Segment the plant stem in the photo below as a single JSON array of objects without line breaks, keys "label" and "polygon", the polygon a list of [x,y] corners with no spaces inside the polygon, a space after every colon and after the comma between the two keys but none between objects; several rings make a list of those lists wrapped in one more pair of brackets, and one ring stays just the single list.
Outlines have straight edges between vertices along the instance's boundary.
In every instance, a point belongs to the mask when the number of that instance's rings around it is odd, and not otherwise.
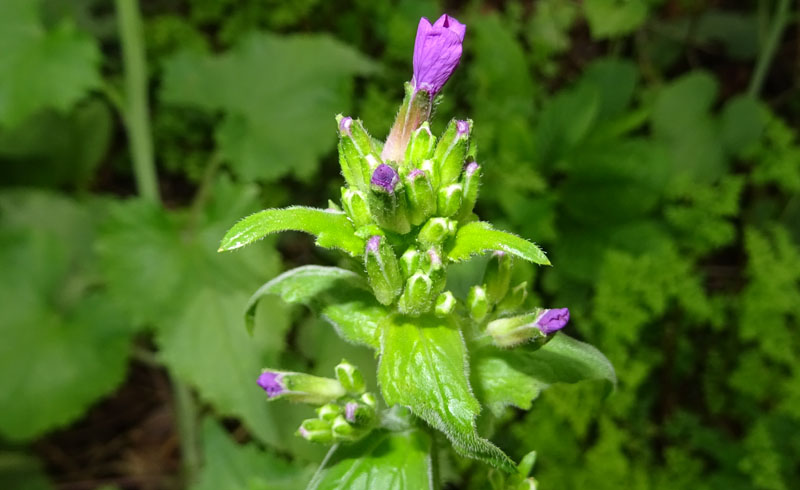
[{"label": "plant stem", "polygon": [[124,70],[124,89],[123,116],[127,129],[138,192],[143,198],[153,201],[160,201],[154,162],[152,136],[150,129],[148,97],[147,70],[144,47],[142,22],[137,0],[116,0],[116,6]]},{"label": "plant stem", "polygon": [[778,46],[778,43],[781,38],[789,18],[789,0],[777,0],[777,4],[775,10],[766,40],[759,54],[756,66],[748,88],[748,94],[753,97],[758,97],[761,91],[766,76]]},{"label": "plant stem", "polygon": [[180,439],[181,454],[184,478],[184,486],[188,487],[195,482],[200,463],[200,448],[197,436],[197,410],[193,396],[190,390],[174,373],[170,373],[171,382],[175,399],[175,411]]},{"label": "plant stem", "polygon": [[441,490],[441,475],[439,458],[438,447],[436,441],[437,432],[429,428],[429,434],[431,441],[431,475],[433,490]]}]

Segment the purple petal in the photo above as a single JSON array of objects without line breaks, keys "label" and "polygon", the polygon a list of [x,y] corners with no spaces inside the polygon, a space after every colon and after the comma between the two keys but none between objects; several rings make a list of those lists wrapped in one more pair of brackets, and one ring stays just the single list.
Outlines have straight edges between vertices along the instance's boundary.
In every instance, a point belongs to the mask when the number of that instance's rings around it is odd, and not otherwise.
[{"label": "purple petal", "polygon": [[437,20],[432,27],[426,19],[421,19],[418,29],[414,50],[413,67],[413,83],[415,90],[427,90],[432,96],[438,93],[452,74],[459,62],[462,54],[462,44],[466,27],[455,19],[445,14]]},{"label": "purple petal", "polygon": [[472,162],[467,165],[466,170],[466,175],[471,176],[478,170],[479,166],[476,162]]},{"label": "purple petal", "polygon": [[371,179],[372,184],[381,187],[389,193],[393,193],[399,180],[398,174],[391,166],[384,164],[380,164],[373,173]]},{"label": "purple petal", "polygon": [[551,309],[547,310],[537,319],[536,324],[540,331],[546,335],[548,335],[563,328],[569,321],[570,315],[568,308],[561,308],[557,309]]},{"label": "purple petal", "polygon": [[341,133],[346,135],[350,135],[350,133],[352,122],[352,118],[348,116],[341,119],[339,124],[339,128]]},{"label": "purple petal", "polygon": [[370,237],[367,243],[367,250],[371,252],[377,253],[378,252],[381,240],[381,236],[377,235],[375,235]]},{"label": "purple petal", "polygon": [[348,402],[345,406],[345,417],[347,421],[352,423],[355,422],[355,412],[359,405],[355,402]]},{"label": "purple petal", "polygon": [[279,373],[269,371],[265,371],[258,377],[258,385],[265,390],[269,398],[273,398],[282,394],[285,388],[281,382],[282,375]]},{"label": "purple petal", "polygon": [[463,41],[465,35],[466,25],[461,23],[456,19],[444,13],[433,25],[433,27],[444,28],[448,29],[458,35],[461,41]]}]

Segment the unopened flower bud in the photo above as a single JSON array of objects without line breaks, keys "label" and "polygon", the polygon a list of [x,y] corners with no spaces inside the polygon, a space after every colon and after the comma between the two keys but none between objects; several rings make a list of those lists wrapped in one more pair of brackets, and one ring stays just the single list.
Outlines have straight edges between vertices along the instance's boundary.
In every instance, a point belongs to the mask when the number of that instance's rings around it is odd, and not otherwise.
[{"label": "unopened flower bud", "polygon": [[490,304],[484,288],[480,286],[473,286],[468,292],[466,305],[471,318],[476,322],[480,322],[485,318],[488,313],[490,308]]},{"label": "unopened flower bud", "polygon": [[430,276],[424,272],[418,271],[411,276],[406,282],[405,288],[398,303],[398,308],[402,313],[414,316],[418,316],[429,311],[432,304],[432,296],[433,282]]},{"label": "unopened flower bud", "polygon": [[339,158],[344,178],[351,188],[363,190],[367,189],[370,170],[367,158],[373,151],[372,139],[363,126],[362,121],[340,115],[336,117],[339,128],[340,139],[339,144]]},{"label": "unopened flower bud", "polygon": [[522,307],[527,297],[527,282],[522,282],[513,288],[497,306],[497,312],[499,313],[512,312]]},{"label": "unopened flower bud", "polygon": [[268,370],[264,370],[258,378],[258,385],[267,392],[268,399],[285,398],[291,401],[320,405],[336,400],[345,394],[345,390],[337,380],[315,376],[303,373]]},{"label": "unopened flower bud", "polygon": [[333,403],[329,403],[318,408],[317,411],[319,418],[324,420],[331,421],[341,414],[342,410],[341,406],[337,404]]},{"label": "unopened flower bud", "polygon": [[437,198],[438,206],[438,216],[450,217],[456,214],[460,209],[462,202],[463,189],[461,184],[455,183],[439,189]]},{"label": "unopened flower bud", "polygon": [[463,174],[462,179],[463,195],[461,207],[457,215],[458,221],[465,221],[471,214],[477,201],[479,191],[481,175],[481,166],[474,162],[470,162],[466,167]]},{"label": "unopened flower bud", "polygon": [[335,419],[332,424],[331,429],[333,437],[336,441],[353,441],[357,439],[363,434],[346,420],[344,416],[341,415]]},{"label": "unopened flower bud", "polygon": [[504,252],[500,251],[495,251],[492,255],[486,268],[484,276],[484,285],[489,300],[492,304],[496,304],[502,300],[507,294],[509,289],[513,262],[512,257]]},{"label": "unopened flower bud", "polygon": [[456,300],[452,292],[446,291],[437,297],[434,310],[435,314],[440,317],[446,317],[452,314],[455,309],[456,305]]},{"label": "unopened flower bud", "polygon": [[347,188],[342,188],[342,203],[345,212],[354,224],[356,228],[369,224],[372,222],[369,212],[366,199],[364,195],[361,191]]},{"label": "unopened flower bud", "polygon": [[407,147],[405,157],[405,164],[418,169],[423,161],[432,157],[436,142],[436,138],[432,133],[428,122],[426,121],[416,130],[413,133]]},{"label": "unopened flower bud", "polygon": [[461,174],[469,145],[470,128],[472,124],[471,120],[457,120],[453,119],[449,124],[435,150],[433,159],[438,170],[439,182],[439,186],[445,186],[457,180]]},{"label": "unopened flower bud", "polygon": [[375,419],[376,413],[374,407],[355,401],[350,401],[345,406],[345,419],[354,426],[362,428],[371,424]]},{"label": "unopened flower bud", "polygon": [[410,247],[400,258],[400,265],[404,278],[408,278],[419,269],[421,261],[422,255],[420,251],[414,247]]},{"label": "unopened flower bud", "polygon": [[420,170],[422,170],[428,177],[434,190],[438,189],[439,181],[438,174],[438,170],[433,160],[432,159],[424,160],[420,166]]},{"label": "unopened flower bud", "polygon": [[343,361],[335,367],[335,370],[337,378],[345,390],[352,395],[359,395],[365,391],[365,383],[362,375],[360,371],[357,367],[345,360],[341,360]]},{"label": "unopened flower bud", "polygon": [[413,60],[413,74],[412,83],[415,91],[425,90],[432,97],[439,92],[450,77],[460,61],[466,26],[454,18],[444,14],[432,25],[426,18],[422,18],[419,23],[415,41]]},{"label": "unopened flower bud", "polygon": [[331,429],[331,422],[319,418],[315,419],[307,419],[302,422],[297,432],[297,435],[310,442],[325,444],[329,444],[333,442],[333,435]]},{"label": "unopened flower bud", "polygon": [[367,392],[362,395],[360,399],[363,403],[370,407],[374,409],[377,407],[377,401],[375,397],[372,393]]},{"label": "unopened flower bud", "polygon": [[409,233],[410,229],[407,213],[407,207],[404,190],[397,171],[389,165],[379,164],[373,172],[370,180],[369,209],[374,220],[383,227],[401,234]]},{"label": "unopened flower bud", "polygon": [[486,332],[492,337],[494,344],[500,347],[511,347],[529,341],[544,341],[548,336],[564,327],[569,322],[569,311],[566,307],[558,309],[539,309],[531,313],[494,320],[487,325]]},{"label": "unopened flower bud", "polygon": [[418,242],[425,246],[434,246],[443,243],[446,239],[455,234],[455,222],[446,218],[437,217],[429,219],[421,229],[418,235]]},{"label": "unopened flower bud", "polygon": [[369,282],[375,294],[376,300],[385,305],[390,305],[402,291],[403,281],[399,268],[398,262],[393,250],[384,237],[377,235],[368,238],[365,253],[365,265]]},{"label": "unopened flower bud", "polygon": [[425,172],[419,169],[414,169],[407,174],[404,180],[408,203],[409,219],[412,225],[417,226],[434,214],[436,206],[435,198],[433,188],[429,178]]}]

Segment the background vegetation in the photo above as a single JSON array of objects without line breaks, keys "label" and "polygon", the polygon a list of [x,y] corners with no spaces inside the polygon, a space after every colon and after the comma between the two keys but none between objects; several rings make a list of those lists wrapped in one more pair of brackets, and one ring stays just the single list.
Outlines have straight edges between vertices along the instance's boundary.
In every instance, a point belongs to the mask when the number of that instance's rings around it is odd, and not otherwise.
[{"label": "background vegetation", "polygon": [[[797,139],[800,70],[796,4],[783,0],[728,2],[709,0],[537,0],[493,1],[247,0],[116,0],[3,0],[0,4],[0,331],[0,488],[302,489],[325,451],[291,435],[310,409],[282,403],[267,405],[254,380],[263,364],[326,374],[344,357],[374,373],[370,352],[346,344],[312,314],[268,302],[253,339],[244,332],[242,306],[255,287],[290,266],[337,261],[305,236],[289,234],[235,254],[216,254],[218,241],[228,227],[251,210],[294,203],[320,205],[337,194],[335,113],[359,115],[376,136],[385,136],[411,73],[410,60],[417,21],[446,11],[468,25],[464,60],[446,89],[433,126],[438,132],[450,117],[472,116],[486,177],[477,214],[544,245],[556,267],[530,272],[535,302],[571,308],[569,334],[588,340],[606,353],[617,369],[620,389],[606,400],[592,383],[552,387],[525,413],[512,410],[485,425],[504,450],[517,459],[534,448],[540,453],[535,473],[544,489],[791,489],[800,481],[800,149]],[[485,488],[486,466],[448,458],[444,476],[450,488]]]}]

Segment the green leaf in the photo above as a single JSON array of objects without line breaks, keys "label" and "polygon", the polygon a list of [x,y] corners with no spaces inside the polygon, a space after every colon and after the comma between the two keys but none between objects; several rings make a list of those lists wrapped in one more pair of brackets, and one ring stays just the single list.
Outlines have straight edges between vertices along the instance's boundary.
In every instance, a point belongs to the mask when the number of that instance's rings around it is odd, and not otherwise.
[{"label": "green leaf", "polygon": [[510,350],[503,350],[492,347],[481,348],[475,355],[474,360],[473,378],[477,394],[495,414],[499,414],[505,406],[510,404],[526,410],[531,408],[532,401],[545,389],[555,383],[574,383],[585,380],[601,380],[607,382],[609,389],[616,386],[616,377],[613,367],[605,356],[592,346],[574,339],[562,333],[558,333],[555,337],[539,349],[529,344]]},{"label": "green leaf", "polygon": [[431,459],[430,455],[431,443],[429,436],[420,430],[411,430],[403,432],[394,432],[379,430],[353,445],[338,445],[333,447],[322,466],[307,487],[308,490],[334,490],[338,489],[363,490],[383,489],[412,490],[433,489]]},{"label": "green leaf", "polygon": [[0,269],[4,272],[0,285],[0,330],[4,333],[0,346],[0,407],[0,435],[12,441],[26,441],[77,419],[94,402],[115,389],[124,380],[131,338],[134,332],[120,313],[97,286],[96,274],[90,269],[95,259],[90,252],[93,227],[90,211],[69,200],[49,193],[7,193],[0,197]]},{"label": "green leaf", "polygon": [[310,265],[293,269],[277,277],[265,284],[250,298],[246,310],[246,327],[252,332],[258,302],[266,295],[278,295],[286,302],[293,304],[302,304],[311,307],[333,326],[342,338],[353,343],[366,345],[378,349],[380,343],[379,324],[387,314],[386,309],[376,302],[364,277],[354,272],[334,267]]},{"label": "green leaf", "polygon": [[0,488],[18,490],[53,490],[54,488],[49,481],[38,460],[34,457],[23,453],[13,452],[0,452]]},{"label": "green leaf", "polygon": [[594,39],[600,39],[621,36],[633,32],[645,21],[648,9],[646,0],[584,0],[584,12]]},{"label": "green leaf", "polygon": [[195,107],[211,113],[222,111],[225,115],[216,133],[218,147],[223,157],[243,180],[264,179],[274,180],[290,173],[303,178],[311,177],[317,168],[319,158],[334,148],[336,140],[334,114],[347,111],[353,76],[371,73],[375,68],[373,63],[351,48],[327,36],[278,36],[254,32],[231,50],[218,56],[186,51],[180,52],[165,61],[161,97],[164,102]]},{"label": "green leaf", "polygon": [[483,222],[472,222],[460,227],[448,252],[448,258],[454,262],[465,261],[474,255],[478,255],[491,251],[498,250],[506,252],[528,261],[543,265],[550,265],[549,261],[542,250],[534,244],[513,234],[493,229],[489,223]]},{"label": "green leaf", "polygon": [[221,242],[219,251],[227,251],[236,249],[261,239],[271,233],[290,230],[306,232],[317,236],[316,244],[325,248],[339,248],[354,256],[362,256],[364,249],[364,240],[356,235],[352,224],[343,212],[298,206],[293,206],[288,208],[276,209],[268,209],[251,215],[241,220],[227,232]]},{"label": "green leaf", "polygon": [[206,418],[203,423],[202,436],[205,463],[196,483],[191,486],[191,490],[294,490],[300,488],[309,477],[310,471],[295,467],[271,454],[258,449],[254,444],[239,445],[211,418]]},{"label": "green leaf", "polygon": [[448,321],[431,316],[424,316],[416,319],[400,316],[388,317],[383,327],[380,360],[378,376],[384,399],[388,405],[400,404],[410,407],[413,412],[434,427],[447,435],[456,450],[463,455],[480,460],[510,473],[515,472],[515,465],[499,448],[477,434],[475,420],[480,410],[480,405],[472,393],[467,376],[468,370],[467,352],[459,329]]},{"label": "green leaf", "polygon": [[95,41],[78,33],[71,24],[63,22],[50,31],[46,31],[39,17],[39,0],[3,0],[0,4],[0,44],[4,53],[0,58],[0,126],[14,126],[41,109],[48,108],[67,111],[90,90],[97,87],[100,82],[98,70],[100,53]]}]

